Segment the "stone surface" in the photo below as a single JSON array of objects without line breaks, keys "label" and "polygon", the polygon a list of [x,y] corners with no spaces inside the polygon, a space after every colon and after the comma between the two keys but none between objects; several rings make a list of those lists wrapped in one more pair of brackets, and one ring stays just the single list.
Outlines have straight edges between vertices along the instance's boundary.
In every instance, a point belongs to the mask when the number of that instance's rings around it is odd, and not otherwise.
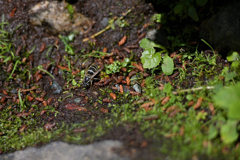
[{"label": "stone surface", "polygon": [[43,2],[37,4],[30,9],[28,13],[29,15],[29,20],[31,24],[41,26],[46,26],[46,30],[54,34],[57,34],[65,31],[70,32],[75,32],[80,34],[84,34],[88,33],[91,29],[92,25],[92,22],[86,17],[80,13],[77,13],[75,8],[73,6],[73,11],[75,11],[71,14],[70,15],[68,8],[67,8],[69,4],[64,1],[60,2],[56,1],[48,2],[50,1],[41,1]]},{"label": "stone surface", "polygon": [[201,24],[200,31],[200,37],[212,45],[212,47],[219,51],[228,50],[240,51],[240,3],[236,3],[222,9],[210,18],[209,20],[205,21]]},{"label": "stone surface", "polygon": [[5,155],[0,156],[0,160],[128,160],[128,158],[126,157],[122,157],[113,152],[113,148],[121,148],[122,146],[121,142],[117,141],[105,140],[107,141],[104,141],[87,145],[76,145],[58,141],[57,142],[53,142],[40,148],[31,147],[21,151],[17,151],[13,153]]}]

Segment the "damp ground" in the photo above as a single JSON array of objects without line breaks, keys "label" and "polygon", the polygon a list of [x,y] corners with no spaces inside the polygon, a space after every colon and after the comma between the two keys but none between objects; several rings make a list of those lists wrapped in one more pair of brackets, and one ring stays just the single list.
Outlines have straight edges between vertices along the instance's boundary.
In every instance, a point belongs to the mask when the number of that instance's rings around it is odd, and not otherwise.
[{"label": "damp ground", "polygon": [[[160,159],[168,157],[178,157],[182,159],[196,158],[203,159],[213,159],[222,155],[227,156],[234,156],[237,149],[231,152],[234,147],[222,144],[217,134],[208,139],[208,122],[214,122],[221,112],[214,108],[211,97],[215,92],[205,86],[210,86],[223,82],[222,69],[229,64],[225,59],[211,50],[206,44],[203,51],[195,52],[197,44],[204,45],[197,35],[197,28],[192,34],[186,43],[193,44],[189,47],[181,47],[176,43],[170,43],[167,38],[166,28],[173,28],[173,36],[182,31],[177,29],[176,24],[165,24],[158,23],[152,18],[156,12],[152,4],[133,0],[114,1],[110,0],[96,1],[79,0],[70,4],[76,7],[77,12],[81,13],[90,19],[93,25],[91,31],[83,35],[74,34],[74,39],[70,41],[71,32],[62,32],[60,35],[49,31],[47,24],[42,26],[33,26],[29,21],[28,11],[41,0],[23,0],[19,1],[7,0],[0,0],[0,12],[4,22],[9,22],[2,29],[6,31],[3,47],[9,47],[8,51],[1,55],[1,107],[0,107],[2,126],[0,130],[1,141],[0,150],[3,155],[32,146],[41,146],[55,140],[59,140],[76,144],[87,144],[104,140],[121,140],[124,144],[124,148],[115,152],[129,156],[134,159]],[[140,47],[139,42],[152,30],[158,30],[161,38],[158,42],[171,48],[169,55],[173,60],[175,69],[171,75],[165,75],[158,66],[154,69],[144,69],[140,58],[144,49]],[[83,81],[87,74],[89,67],[94,64],[99,67],[105,66],[94,78],[87,89],[82,86]],[[123,18],[112,24],[110,28],[99,35],[84,42],[83,40],[104,29],[112,21],[123,16]],[[186,92],[173,92],[179,90],[201,87],[199,90],[190,90]],[[190,30],[194,30],[195,26],[200,25],[189,23]],[[165,27],[165,33],[160,29]]]}]

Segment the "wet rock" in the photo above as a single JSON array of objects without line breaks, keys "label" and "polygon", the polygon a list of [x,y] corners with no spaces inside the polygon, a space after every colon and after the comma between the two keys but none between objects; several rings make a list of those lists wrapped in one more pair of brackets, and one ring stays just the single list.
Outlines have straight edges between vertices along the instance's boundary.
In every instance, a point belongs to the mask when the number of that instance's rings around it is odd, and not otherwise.
[{"label": "wet rock", "polygon": [[74,101],[76,103],[80,103],[82,99],[80,98],[75,98]]},{"label": "wet rock", "polygon": [[100,24],[104,27],[106,27],[108,24],[109,18],[104,17],[100,22]]},{"label": "wet rock", "polygon": [[77,13],[73,5],[74,14],[70,14],[67,8],[68,4],[64,1],[60,2],[56,1],[48,2],[50,1],[44,1],[40,3],[39,3],[31,8],[28,13],[30,19],[30,23],[34,25],[42,26],[46,25],[46,29],[54,34],[57,34],[65,31],[68,32],[75,32],[80,34],[84,34],[88,33],[91,29],[92,25],[92,22],[86,17],[80,13]]},{"label": "wet rock", "polygon": [[122,147],[122,143],[118,141],[114,141],[108,140],[109,141],[104,141],[87,145],[78,145],[70,144],[63,142],[53,142],[40,148],[36,148],[32,147],[25,150],[18,151],[14,153],[9,154],[0,156],[0,160],[87,160],[85,159],[92,160],[126,160],[130,159],[126,157],[122,157],[113,152],[113,148],[119,149]]},{"label": "wet rock", "polygon": [[119,84],[116,84],[115,87],[116,87],[118,91],[120,91],[120,87]]},{"label": "wet rock", "polygon": [[142,93],[142,89],[140,85],[137,83],[133,85],[133,89],[137,92],[141,94]]},{"label": "wet rock", "polygon": [[123,84],[123,89],[124,93],[126,93],[130,92],[130,90],[128,86],[124,85]]},{"label": "wet rock", "polygon": [[229,50],[240,51],[240,11],[239,13],[240,8],[240,4],[239,2],[224,8],[211,17],[209,20],[203,22],[200,27],[200,37],[212,45],[216,50],[220,51]]},{"label": "wet rock", "polygon": [[167,39],[163,30],[161,29],[157,30],[155,29],[151,29],[153,30],[149,30],[146,35],[145,38],[147,38],[151,40],[152,41],[153,41],[158,44],[165,46],[169,46],[169,43]]},{"label": "wet rock", "polygon": [[13,94],[17,94],[19,92],[15,89],[12,89],[11,92]]},{"label": "wet rock", "polygon": [[54,80],[51,86],[51,89],[55,91],[51,92],[54,94],[58,94],[61,93],[62,89],[60,85],[55,81]]},{"label": "wet rock", "polygon": [[[123,85],[122,84],[123,88],[123,92],[126,93],[130,92],[129,86]],[[116,84],[115,87],[116,87],[119,92],[120,90],[119,84]]]}]

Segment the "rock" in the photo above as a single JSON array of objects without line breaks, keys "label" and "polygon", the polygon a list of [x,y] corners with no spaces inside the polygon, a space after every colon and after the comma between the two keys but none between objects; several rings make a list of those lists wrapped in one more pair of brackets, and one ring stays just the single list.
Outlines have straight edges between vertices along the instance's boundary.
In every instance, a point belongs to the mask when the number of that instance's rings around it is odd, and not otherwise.
[{"label": "rock", "polygon": [[77,13],[75,8],[73,7],[74,12],[72,13],[74,14],[70,14],[67,8],[69,4],[64,1],[62,2],[54,1],[50,2],[48,1],[44,1],[40,3],[39,3],[31,8],[28,13],[30,19],[30,23],[34,25],[42,26],[46,25],[46,30],[51,32],[54,34],[58,34],[65,31],[68,32],[76,32],[80,34],[84,34],[88,33],[91,29],[92,25],[92,22],[86,17],[80,13]]},{"label": "rock", "polygon": [[122,147],[122,143],[118,141],[114,141],[108,140],[109,141],[104,141],[87,145],[78,145],[70,144],[63,142],[53,142],[40,148],[31,147],[24,150],[14,152],[14,153],[9,154],[0,156],[0,160],[88,160],[126,160],[130,159],[126,157],[121,157],[113,152],[112,148],[120,148]]},{"label": "rock", "polygon": [[206,41],[215,49],[221,52],[222,51],[228,50],[240,51],[240,11],[239,13],[240,7],[240,3],[236,3],[222,9],[214,15],[208,20],[203,22],[200,27],[200,38],[204,39]]},{"label": "rock", "polygon": [[137,92],[141,94],[142,92],[141,86],[137,83],[133,85],[133,89]]},{"label": "rock", "polygon": [[75,98],[74,101],[75,103],[79,103],[83,100],[80,98]]},{"label": "rock", "polygon": [[60,85],[55,81],[54,80],[51,86],[51,89],[55,91],[51,92],[54,94],[58,94],[61,93],[62,89]]},{"label": "rock", "polygon": [[153,29],[151,30],[149,30],[146,35],[145,38],[147,38],[154,42],[163,46],[169,46],[169,43],[167,39],[163,30],[164,29],[157,29],[159,30]]},{"label": "rock", "polygon": [[106,27],[108,24],[109,18],[105,17],[100,21],[100,24],[104,27]]}]

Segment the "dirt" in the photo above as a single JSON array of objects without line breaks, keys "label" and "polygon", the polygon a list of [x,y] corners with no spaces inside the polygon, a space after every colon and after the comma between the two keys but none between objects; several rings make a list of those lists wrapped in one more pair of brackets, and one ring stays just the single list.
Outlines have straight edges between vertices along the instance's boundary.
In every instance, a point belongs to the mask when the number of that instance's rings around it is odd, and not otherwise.
[{"label": "dirt", "polygon": [[[139,46],[140,35],[145,33],[149,30],[155,28],[160,27],[158,23],[154,26],[143,27],[143,25],[149,23],[151,17],[155,12],[152,5],[142,1],[130,0],[117,1],[111,0],[78,0],[70,4],[75,6],[77,11],[90,19],[93,24],[91,31],[83,35],[77,35],[71,44],[76,48],[76,55],[85,54],[90,50],[97,50],[102,51],[105,46],[110,54],[116,48],[127,57],[131,56],[126,51],[125,47],[133,45],[138,46],[132,49],[134,55],[135,61],[139,61],[142,50]],[[30,64],[30,69],[41,65],[45,65],[53,61],[57,64],[65,64],[66,60],[62,57],[67,54],[64,45],[57,35],[52,33],[47,30],[46,26],[34,26],[30,23],[29,18],[28,11],[42,0],[0,0],[0,13],[5,15],[6,20],[9,21],[10,26],[5,28],[9,31],[14,29],[21,24],[23,25],[14,32],[12,40],[15,48],[22,46],[23,49],[19,52],[20,56],[25,51],[30,51],[35,45],[36,47],[32,54],[32,60]],[[60,124],[64,122],[68,124],[75,123],[83,123],[87,120],[92,119],[96,121],[103,119],[106,115],[103,110],[107,108],[109,103],[105,102],[101,104],[97,102],[99,96],[105,98],[100,89],[107,88],[111,89],[115,83],[114,81],[110,84],[104,86],[98,86],[94,83],[89,89],[75,88],[71,89],[72,96],[65,99],[61,102],[56,101],[63,94],[53,94],[51,87],[51,81],[48,75],[42,72],[42,77],[38,82],[33,80],[33,76],[31,82],[26,88],[30,88],[34,85],[41,86],[39,96],[44,92],[46,92],[45,98],[54,97],[49,105],[53,105],[59,113],[55,118],[54,114],[47,115],[43,114],[38,120],[42,123]],[[157,152],[151,151],[151,147],[152,142],[144,138],[143,133],[140,132],[138,126],[125,125],[127,126],[116,126],[106,135],[97,140],[110,139],[115,139],[123,141],[126,146],[126,150],[118,152],[124,154],[128,154],[136,159],[144,157],[154,159],[154,155],[149,157],[146,153],[154,152],[158,157]],[[88,42],[81,41],[106,27],[100,23],[103,18],[121,17],[122,13],[132,8],[136,7],[124,18],[130,25],[122,28],[116,25],[116,29],[110,29],[90,40],[96,44],[90,48]],[[55,77],[55,80],[61,87],[66,86],[66,79],[64,79],[61,72],[56,65],[50,65],[46,70]],[[14,86],[16,88],[24,88],[22,84],[27,82],[23,79],[18,83],[15,81],[10,82],[9,86]],[[66,106],[77,107],[72,104],[85,108],[88,111],[71,110],[66,108]],[[11,87],[7,88],[5,81],[5,76],[1,77],[1,90],[5,89],[9,91]],[[123,46],[119,46],[118,42],[127,34],[127,41]],[[72,56],[73,59],[77,59],[73,62],[73,66],[79,66],[78,61],[82,61],[76,56]],[[192,87],[194,80],[184,85],[183,88]],[[54,46],[55,43],[58,46],[51,49],[46,57],[48,50],[47,46]],[[77,104],[73,101],[77,98],[81,98],[81,102]],[[35,102],[33,103],[43,108],[42,102]],[[225,63],[220,58],[218,63]],[[44,50],[42,52],[42,45],[46,45]],[[14,8],[16,8],[14,15],[9,13],[13,13]],[[69,35],[64,32],[60,35]],[[4,107],[10,104],[9,100]],[[114,102],[120,104],[124,102]],[[87,50],[82,53],[83,49]],[[171,80],[175,80],[174,76]],[[80,77],[75,78],[80,80]],[[65,91],[69,89],[62,89]]]},{"label": "dirt", "polygon": [[[93,34],[105,28],[103,27],[100,22],[104,17],[111,18],[114,16],[121,17],[122,13],[135,6],[136,8],[131,12],[131,16],[126,16],[125,20],[129,22],[129,26],[122,28],[118,27],[114,30],[111,29],[91,40],[95,42],[94,50],[95,49],[103,50],[103,47],[107,47],[109,53],[114,49],[118,49],[128,56],[128,54],[122,49],[124,48],[117,45],[121,38],[126,34],[128,38],[124,46],[134,45],[138,45],[138,36],[141,34],[146,32],[146,28],[143,28],[143,24],[149,22],[154,10],[151,5],[132,0],[122,1],[123,2],[109,0],[103,1],[89,1],[82,0],[72,3],[76,8],[77,12],[81,13],[90,19],[93,23],[92,29],[88,34],[82,35],[77,35],[72,45],[77,49],[77,54],[81,54],[80,51],[84,49],[89,50],[88,42],[82,42],[83,38],[89,37]],[[30,23],[30,19],[28,13],[31,8],[42,0],[24,0],[12,1],[1,0],[0,5],[1,15],[5,14],[5,20],[9,22],[10,25],[5,27],[9,31],[14,30],[17,26],[22,25],[13,35],[12,39],[13,45],[16,48],[23,46],[19,53],[21,55],[25,51],[30,51],[35,46],[37,47],[32,53],[30,68],[31,68],[50,63],[50,59],[56,62],[60,59],[62,60],[58,63],[64,62],[63,56],[67,54],[64,49],[64,44],[59,40],[58,35],[51,33],[46,27],[48,26],[34,26]],[[45,98],[48,97],[53,97],[52,101],[49,105],[55,106],[60,113],[55,118],[53,114],[40,116],[38,120],[45,124],[49,123],[54,124],[61,124],[63,121],[68,124],[73,123],[85,123],[83,122],[94,117],[95,120],[106,117],[104,113],[99,110],[106,107],[109,103],[97,104],[99,109],[95,109],[94,104],[101,93],[98,86],[93,85],[91,88],[86,90],[77,88],[73,89],[73,96],[65,99],[62,103],[57,102],[57,100],[61,94],[53,94],[50,86],[51,82],[46,74],[42,73],[42,77],[37,83],[36,81],[27,86],[30,89],[33,84],[41,86],[39,96],[44,92],[46,92]],[[83,100],[81,106],[87,108],[88,112],[84,112],[73,110],[69,110],[65,108],[66,104],[74,104],[74,99],[79,97]],[[52,65],[46,69],[54,75],[56,82],[62,87],[67,83],[62,77],[61,72],[56,72],[56,66]],[[10,87],[18,88],[22,88],[22,84],[27,82],[21,79],[19,84],[14,81],[11,81],[7,88],[3,85],[1,86],[1,90],[6,89],[8,92]],[[135,56],[139,59],[142,49],[139,47],[131,50],[136,54]],[[48,56],[46,56],[47,52],[47,46],[52,46],[58,41],[58,47],[53,47],[50,51]],[[122,129],[116,129],[118,133],[126,134]],[[3,104],[5,109],[10,104],[8,100],[8,103]],[[6,84],[4,80],[6,78],[2,76],[2,84]],[[42,107],[41,102],[34,102],[41,107]],[[41,51],[42,45],[46,45],[45,49]],[[62,35],[67,35],[68,33],[63,32]],[[92,102],[89,102],[89,96]],[[107,139],[111,139],[111,137],[107,137]],[[76,60],[76,65],[78,65]]]}]

